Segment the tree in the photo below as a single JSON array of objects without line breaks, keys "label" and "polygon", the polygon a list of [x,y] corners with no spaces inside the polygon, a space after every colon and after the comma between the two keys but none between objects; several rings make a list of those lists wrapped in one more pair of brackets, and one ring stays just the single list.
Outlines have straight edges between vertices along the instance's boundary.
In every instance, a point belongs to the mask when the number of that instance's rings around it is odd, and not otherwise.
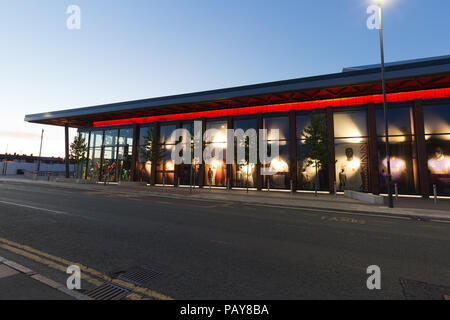
[{"label": "tree", "polygon": [[141,147],[141,155],[144,161],[145,162],[150,161],[152,166],[157,166],[162,160],[164,151],[158,135],[154,134],[150,127],[147,132],[146,136],[144,136],[144,141],[145,143],[143,147]]},{"label": "tree", "polygon": [[310,125],[304,129],[302,133],[303,144],[300,151],[301,155],[304,160],[307,167],[314,166],[316,173],[314,185],[315,193],[317,195],[318,176],[319,168],[326,168],[331,163],[335,162],[333,156],[328,147],[328,135],[326,121],[324,115],[313,111],[310,115],[311,121]]},{"label": "tree", "polygon": [[74,141],[71,143],[70,148],[70,154],[69,156],[70,162],[76,166],[76,176],[79,177],[80,175],[81,164],[87,159],[88,146],[87,145],[85,137],[84,139],[81,133],[79,133],[78,136],[75,136]]}]

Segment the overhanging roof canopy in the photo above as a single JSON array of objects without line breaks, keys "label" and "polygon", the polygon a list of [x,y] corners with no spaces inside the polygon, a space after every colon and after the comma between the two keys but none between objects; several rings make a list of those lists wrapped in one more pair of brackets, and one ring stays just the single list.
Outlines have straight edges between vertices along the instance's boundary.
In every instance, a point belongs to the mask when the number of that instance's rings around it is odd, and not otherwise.
[{"label": "overhanging roof canopy", "polygon": [[[380,65],[362,67],[346,68],[345,72],[333,74],[267,83],[216,90],[125,102],[29,115],[24,118],[27,122],[62,126],[67,125],[78,128],[91,127],[94,122],[113,120],[205,111],[289,103],[351,97],[355,97],[381,93],[381,86]],[[386,66],[387,91],[389,93],[440,88],[450,88],[450,56],[441,57],[392,63]]]}]

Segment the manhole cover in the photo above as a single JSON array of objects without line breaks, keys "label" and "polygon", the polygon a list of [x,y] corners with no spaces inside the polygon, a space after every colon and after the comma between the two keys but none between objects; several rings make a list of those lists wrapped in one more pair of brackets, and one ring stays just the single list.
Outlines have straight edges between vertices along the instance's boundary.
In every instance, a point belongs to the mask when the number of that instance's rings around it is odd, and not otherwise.
[{"label": "manhole cover", "polygon": [[405,297],[408,300],[442,300],[444,296],[450,294],[450,288],[448,287],[440,286],[418,281],[406,279],[400,279],[400,284],[402,285]]},{"label": "manhole cover", "polygon": [[144,286],[148,284],[149,282],[162,274],[163,273],[155,269],[145,266],[139,266],[127,271],[123,273],[118,276],[118,279],[134,284],[138,286]]},{"label": "manhole cover", "polygon": [[98,287],[83,293],[87,296],[95,300],[120,300],[126,297],[130,292],[130,291],[112,283],[108,282]]}]

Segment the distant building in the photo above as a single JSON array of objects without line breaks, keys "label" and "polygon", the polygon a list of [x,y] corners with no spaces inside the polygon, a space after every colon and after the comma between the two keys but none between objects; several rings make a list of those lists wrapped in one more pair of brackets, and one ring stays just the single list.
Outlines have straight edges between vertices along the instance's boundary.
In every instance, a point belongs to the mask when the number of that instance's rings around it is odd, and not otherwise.
[{"label": "distant building", "polygon": [[[23,175],[27,171],[33,172],[37,171],[38,167],[39,157],[32,154],[30,155],[6,154],[0,154],[0,169],[1,175]],[[40,164],[40,172],[49,172],[56,173],[61,172],[62,174],[65,170],[65,158],[47,157],[41,157]],[[73,166],[71,166],[71,171],[73,171]]]}]

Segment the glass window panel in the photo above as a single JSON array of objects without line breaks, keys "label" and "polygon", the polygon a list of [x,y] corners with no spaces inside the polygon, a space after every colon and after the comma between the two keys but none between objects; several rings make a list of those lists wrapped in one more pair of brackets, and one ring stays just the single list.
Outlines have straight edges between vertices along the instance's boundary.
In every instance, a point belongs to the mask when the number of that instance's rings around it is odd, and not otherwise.
[{"label": "glass window panel", "polygon": [[241,129],[245,131],[249,129],[257,129],[257,123],[256,118],[241,119],[237,118],[239,119],[234,120],[234,129]]},{"label": "glass window panel", "polygon": [[102,175],[109,181],[115,181],[116,179],[116,173],[117,163],[116,158],[117,148],[115,147],[105,147],[104,149],[103,170]]},{"label": "glass window panel", "polygon": [[162,143],[169,144],[174,144],[175,142],[176,141],[172,138],[172,134],[176,129],[176,125],[161,125],[160,128],[160,140]]},{"label": "glass window panel", "polygon": [[[397,108],[395,109],[389,109],[389,115],[388,113],[389,123],[389,135],[408,135],[414,133],[414,123],[412,109],[410,108]],[[377,136],[385,136],[385,129],[384,110],[379,108],[376,112],[376,116]]]},{"label": "glass window panel", "polygon": [[224,143],[226,148],[227,136],[227,121],[214,121],[208,122],[207,120],[206,126],[206,130],[213,129],[219,130],[219,131],[216,135],[211,138],[205,140],[205,142],[210,143],[208,142],[219,143]]},{"label": "glass window panel", "polygon": [[130,145],[130,147],[133,143],[133,130],[132,128],[128,128],[126,129],[120,129],[119,143],[121,145]]},{"label": "glass window panel", "polygon": [[140,133],[139,137],[140,137],[139,141],[139,145],[142,146],[146,144],[147,138],[148,140],[151,136],[153,132],[153,126],[144,126],[140,128]]},{"label": "glass window panel", "polygon": [[336,170],[336,180],[337,186],[339,191],[350,190],[363,192],[367,192],[369,187],[369,162],[368,143],[366,139],[356,142],[351,142],[346,139],[335,139],[335,146]]},{"label": "glass window panel", "polygon": [[435,135],[426,137],[427,141],[427,149],[428,167],[430,175],[430,182],[431,186],[436,184],[438,195],[450,195],[450,134],[448,135]]},{"label": "glass window panel", "polygon": [[[274,175],[270,176],[264,176],[264,185],[267,189],[267,184],[270,179],[270,188],[279,189],[290,189],[290,161],[289,144],[280,145],[279,156],[278,158],[273,159],[268,163],[262,163],[262,167],[268,170],[278,172]],[[267,148],[270,149],[270,144]]]},{"label": "glass window panel", "polygon": [[303,139],[302,133],[310,124],[311,123],[311,119],[310,115],[302,115],[296,117],[296,135],[297,139]]},{"label": "glass window panel", "polygon": [[355,111],[351,112],[334,112],[334,128],[335,138],[358,137],[363,137],[368,135],[367,130],[367,122],[366,111]]},{"label": "glass window panel", "polygon": [[[194,135],[194,122],[192,121],[188,121],[190,122],[184,122],[183,121],[182,128],[187,130],[190,134],[192,139]],[[186,137],[182,137],[182,142],[186,142]]]},{"label": "glass window panel", "polygon": [[304,145],[301,141],[297,143],[297,155],[298,159],[297,166],[297,188],[301,190],[315,190],[315,186],[317,185],[317,190],[325,191],[329,189],[328,178],[328,172],[327,168],[318,167],[316,172],[316,165],[308,163],[308,159],[303,159],[303,147]]},{"label": "glass window panel", "polygon": [[227,167],[225,161],[219,160],[212,160],[214,161],[210,164],[206,164],[205,166],[206,174],[206,179],[207,185],[218,186],[226,186],[226,173]]},{"label": "glass window panel", "polygon": [[[392,183],[398,186],[399,193],[408,194],[413,194],[418,192],[418,174],[416,164],[416,159],[415,144],[410,136],[406,136],[399,140],[394,139],[390,142],[391,164],[391,169]],[[378,157],[380,180],[380,185],[382,192],[387,192],[387,171],[386,148],[384,139],[378,139]]]},{"label": "glass window panel", "polygon": [[105,131],[104,144],[106,146],[113,146],[117,145],[118,134],[118,130],[107,130]]},{"label": "glass window panel", "polygon": [[450,133],[450,105],[445,106],[423,106],[424,113],[425,127],[425,134],[437,134],[446,133],[444,134]]},{"label": "glass window panel", "polygon": [[103,131],[95,131],[91,133],[91,142],[90,147],[101,147],[103,143]]},{"label": "glass window panel", "polygon": [[263,128],[268,130],[268,139],[269,141],[273,139],[272,136],[271,131],[275,129],[279,129],[279,139],[282,140],[289,140],[289,120],[287,116],[283,117],[265,118],[263,120]]},{"label": "glass window panel", "polygon": [[101,148],[97,148],[93,149],[90,149],[90,156],[88,172],[88,178],[94,180],[99,180],[100,175],[101,171]]}]

